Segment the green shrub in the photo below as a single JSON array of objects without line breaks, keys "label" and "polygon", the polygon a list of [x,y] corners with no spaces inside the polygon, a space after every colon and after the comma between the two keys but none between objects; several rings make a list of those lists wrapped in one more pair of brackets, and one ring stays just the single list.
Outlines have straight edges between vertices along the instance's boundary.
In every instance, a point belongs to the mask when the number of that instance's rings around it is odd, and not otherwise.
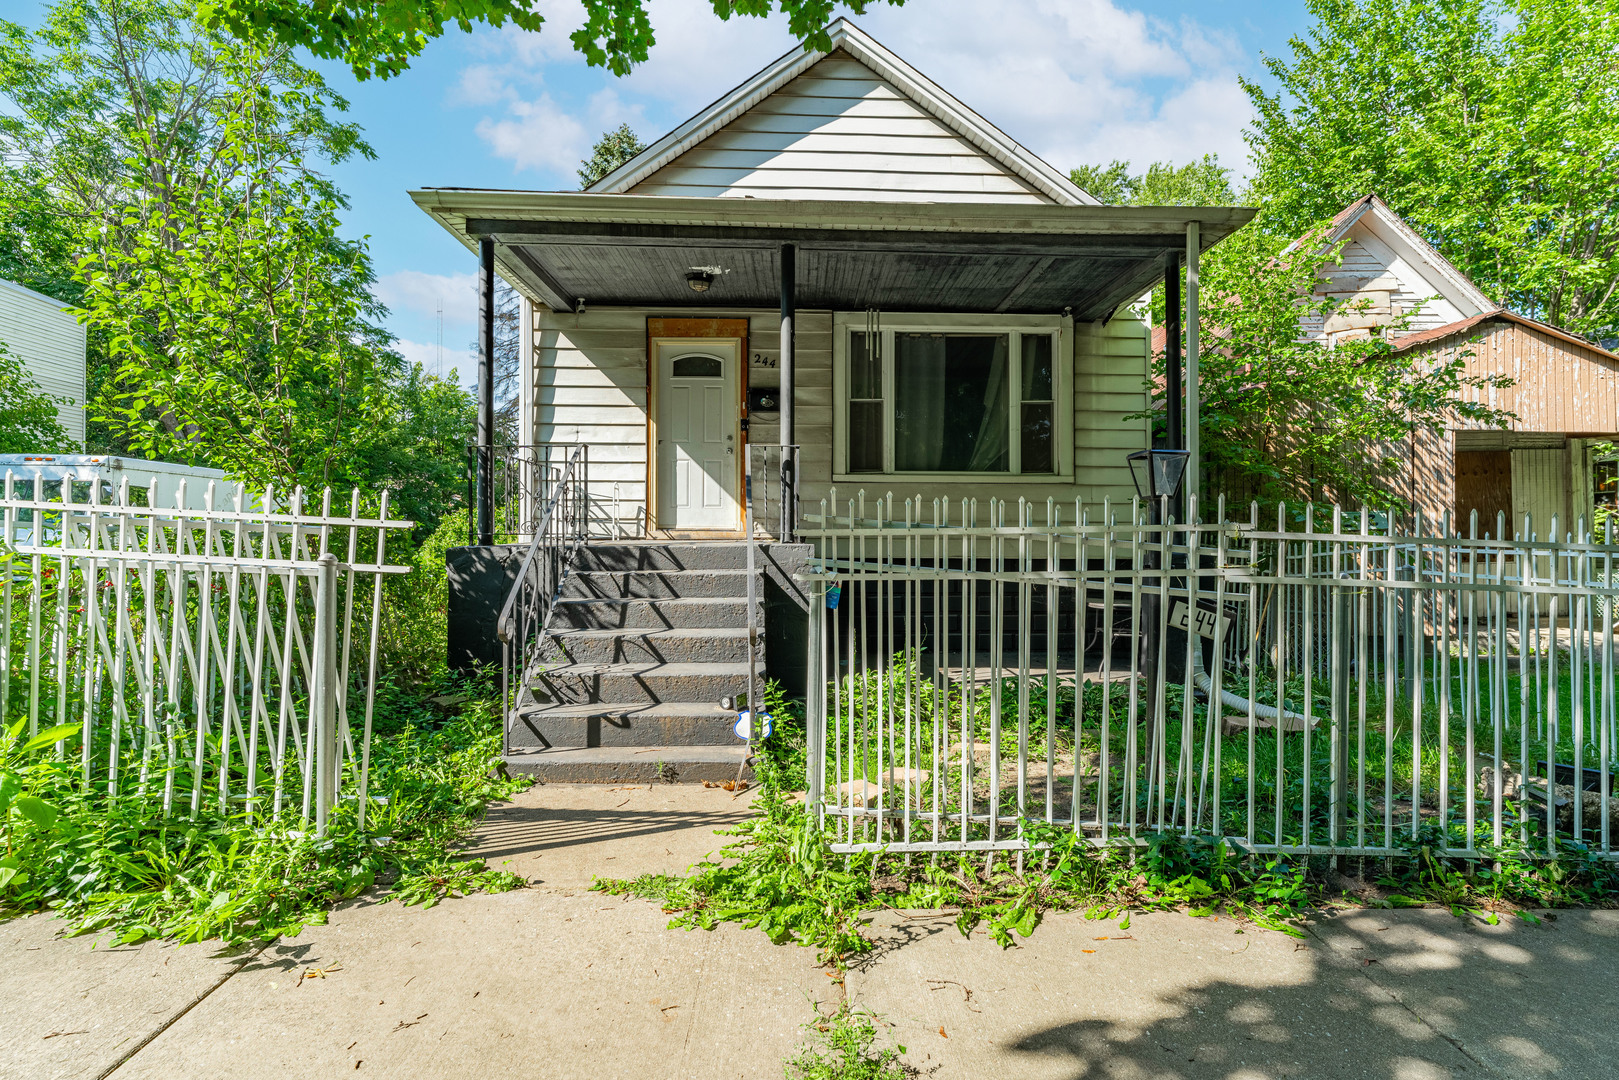
[{"label": "green shrub", "polygon": [[396,549],[390,556],[389,562],[412,565],[413,573],[391,577],[386,583],[379,639],[379,661],[382,672],[397,686],[409,689],[418,688],[444,677],[447,649],[447,618],[448,596],[446,555],[449,548],[466,545],[469,511],[462,509],[447,514],[433,532],[420,544]]}]

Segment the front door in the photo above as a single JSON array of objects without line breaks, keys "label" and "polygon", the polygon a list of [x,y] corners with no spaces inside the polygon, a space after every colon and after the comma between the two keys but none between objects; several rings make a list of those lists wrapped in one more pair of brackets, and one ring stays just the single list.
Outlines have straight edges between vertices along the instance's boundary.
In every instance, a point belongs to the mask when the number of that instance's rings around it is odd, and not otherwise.
[{"label": "front door", "polygon": [[740,528],[737,491],[741,450],[739,418],[739,349],[733,340],[658,341],[655,350],[658,375],[657,436],[658,527],[663,530],[736,531]]}]

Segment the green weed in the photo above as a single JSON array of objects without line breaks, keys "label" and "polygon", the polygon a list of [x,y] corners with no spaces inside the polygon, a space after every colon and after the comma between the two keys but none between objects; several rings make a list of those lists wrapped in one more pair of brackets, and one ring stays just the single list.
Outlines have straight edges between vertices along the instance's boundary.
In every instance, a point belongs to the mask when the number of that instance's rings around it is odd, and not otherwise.
[{"label": "green weed", "polygon": [[822,1017],[818,1008],[815,1019],[804,1025],[810,1037],[783,1066],[787,1080],[904,1080],[915,1073],[900,1060],[906,1049],[904,1045],[876,1050],[878,1035],[876,1014],[844,1003],[833,1013]]},{"label": "green weed", "polygon": [[371,803],[364,830],[357,827],[352,783],[349,800],[336,808],[324,838],[299,825],[296,806],[276,821],[206,806],[196,815],[163,812],[157,792],[109,795],[101,788],[84,789],[76,761],[59,759],[44,746],[64,733],[48,732],[20,748],[11,734],[0,768],[0,801],[8,803],[0,823],[0,916],[50,909],[69,921],[69,933],[107,932],[119,943],[160,937],[185,942],[218,937],[231,944],[298,933],[305,925],[323,923],[331,906],[378,886],[392,886],[383,898],[427,905],[476,889],[498,891],[522,884],[514,875],[451,856],[490,802],[525,786],[493,768],[500,757],[500,729],[494,702],[475,696],[453,713],[390,689],[378,694],[378,732],[372,747]]}]

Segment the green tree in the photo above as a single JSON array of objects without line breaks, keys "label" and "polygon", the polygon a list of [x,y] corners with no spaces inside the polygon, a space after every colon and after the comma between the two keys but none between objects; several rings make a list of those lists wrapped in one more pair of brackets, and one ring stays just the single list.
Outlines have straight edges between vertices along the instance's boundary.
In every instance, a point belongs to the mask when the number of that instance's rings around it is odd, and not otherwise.
[{"label": "green tree", "polygon": [[57,408],[59,404],[71,404],[70,399],[54,397],[44,392],[21,361],[0,344],[0,453],[70,453],[78,449],[61,423]]},{"label": "green tree", "polygon": [[[1459,421],[1500,426],[1510,417],[1487,405],[1461,399],[1462,390],[1508,385],[1502,378],[1468,376],[1465,355],[1440,364],[1430,353],[1396,351],[1388,337],[1377,335],[1328,346],[1322,339],[1300,335],[1300,319],[1325,318],[1336,302],[1315,292],[1322,264],[1338,254],[1326,244],[1327,222],[1314,223],[1297,243],[1282,243],[1266,228],[1241,230],[1218,246],[1202,267],[1200,399],[1203,466],[1221,488],[1245,487],[1263,501],[1325,499],[1376,506],[1399,506],[1389,482],[1405,465],[1397,449],[1416,432],[1436,432]],[[1156,373],[1164,375],[1164,356],[1155,358]],[[1153,396],[1163,399],[1161,378]]]},{"label": "green tree", "polygon": [[[209,184],[247,186],[246,164],[308,172],[318,162],[339,161],[354,153],[371,156],[356,127],[330,118],[347,107],[314,73],[291,62],[283,51],[245,50],[227,35],[199,29],[175,0],[65,0],[47,9],[38,33],[0,20],[0,253],[0,274],[74,306],[84,299],[77,264],[88,253],[129,244],[129,235],[154,226],[151,218]],[[87,347],[87,446],[120,454],[140,452],[103,419],[99,401],[115,370],[99,327],[90,326]],[[248,86],[258,95],[252,159],[224,147],[231,98],[239,98]]]},{"label": "green tree", "polygon": [[[388,77],[401,73],[426,46],[452,26],[470,33],[478,23],[496,28],[509,23],[524,31],[539,32],[546,21],[530,0],[205,0],[197,7],[202,18],[240,37],[271,38],[288,47],[304,47],[319,57],[347,62],[357,78]],[[568,36],[591,66],[604,66],[621,77],[647,58],[656,40],[645,0],[584,0],[585,24]],[[829,49],[828,27],[838,6],[858,15],[879,2],[900,6],[905,0],[710,0],[717,17],[726,21],[734,15],[764,17],[778,10],[788,16],[789,31],[808,48]]]},{"label": "green tree", "polygon": [[347,103],[281,48],[246,42],[196,22],[178,0],[64,0],[49,10],[38,34],[0,23],[0,193],[25,196],[0,202],[0,259],[14,275],[84,310],[92,347],[90,415],[118,450],[222,467],[242,481],[392,488],[395,505],[430,527],[464,492],[462,447],[472,428],[473,404],[465,390],[402,364],[379,323],[386,311],[372,296],[373,272],[365,244],[340,235],[341,194],[322,173],[349,154],[371,155],[356,126],[340,117]]},{"label": "green tree", "polygon": [[399,361],[386,349],[387,336],[371,321],[379,311],[368,290],[373,278],[364,245],[337,240],[337,203],[328,185],[312,177],[282,178],[255,175],[251,196],[231,185],[210,185],[201,190],[179,189],[184,196],[140,229],[131,220],[126,243],[93,251],[81,267],[90,325],[105,334],[115,371],[99,402],[102,417],[136,449],[155,458],[213,465],[252,483],[340,485],[359,481],[353,463],[385,411],[383,381]]},{"label": "green tree", "polygon": [[1220,166],[1217,155],[1205,154],[1202,158],[1178,167],[1171,162],[1153,162],[1143,174],[1130,174],[1130,162],[1114,159],[1107,166],[1087,165],[1071,170],[1070,177],[1075,184],[1103,203],[1112,205],[1209,206],[1235,205],[1237,199],[1230,182],[1230,169]]},{"label": "green tree", "polygon": [[582,161],[578,174],[581,189],[589,189],[604,177],[646,149],[634,132],[627,123],[614,130],[605,132],[592,148],[592,157]]},{"label": "green tree", "polygon": [[1315,21],[1305,37],[1290,41],[1290,55],[1264,61],[1278,88],[1273,94],[1251,79],[1244,84],[1258,115],[1248,137],[1257,167],[1255,188],[1277,233],[1296,233],[1369,191],[1378,194],[1487,293],[1516,311],[1598,338],[1619,332],[1619,112],[1619,9],[1609,0],[1306,0]]},{"label": "green tree", "polygon": [[357,440],[350,470],[370,486],[390,489],[392,514],[421,523],[416,534],[422,537],[465,499],[466,447],[473,434],[476,416],[476,400],[453,378],[433,376],[418,362],[388,381],[367,433]]}]

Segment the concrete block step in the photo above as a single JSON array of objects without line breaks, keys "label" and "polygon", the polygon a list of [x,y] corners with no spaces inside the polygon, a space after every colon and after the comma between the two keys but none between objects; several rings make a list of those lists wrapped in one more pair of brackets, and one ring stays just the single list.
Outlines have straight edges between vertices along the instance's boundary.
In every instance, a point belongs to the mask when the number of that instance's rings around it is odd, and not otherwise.
[{"label": "concrete block step", "polygon": [[650,746],[646,747],[571,747],[507,754],[503,760],[511,772],[534,777],[542,782],[565,783],[665,782],[672,783],[736,780],[740,766],[743,779],[752,779],[752,770],[745,765],[747,749],[744,744],[723,747]]},{"label": "concrete block step", "polygon": [[[562,596],[568,598],[636,598],[659,599],[694,598],[746,598],[749,573],[744,569],[697,570],[578,571],[569,573],[563,581]],[[762,595],[762,587],[756,579],[756,595]]]},{"label": "concrete block step", "polygon": [[[746,628],[746,599],[728,598],[691,598],[662,600],[610,598],[575,598],[559,600],[554,609],[552,626],[597,629]],[[763,621],[762,604],[755,605],[761,626]]]},{"label": "concrete block step", "polygon": [[577,663],[557,666],[531,673],[528,682],[540,700],[558,704],[612,703],[650,703],[680,701],[718,702],[721,697],[746,693],[748,670],[747,663],[681,663],[647,664],[616,663],[602,664]]},{"label": "concrete block step", "polygon": [[744,663],[748,660],[746,627],[722,629],[686,628],[655,630],[582,629],[552,629],[542,647],[541,656],[553,664],[576,663]]},{"label": "concrete block step", "polygon": [[734,734],[736,713],[709,702],[673,702],[652,704],[601,704],[529,706],[512,718],[510,745],[527,750],[563,746],[683,746],[688,747],[729,746],[738,742]]},{"label": "concrete block step", "polygon": [[746,567],[746,547],[743,541],[643,541],[616,543],[590,543],[579,549],[574,558],[574,569],[581,571],[621,571],[648,570],[659,571],[741,569]]}]

